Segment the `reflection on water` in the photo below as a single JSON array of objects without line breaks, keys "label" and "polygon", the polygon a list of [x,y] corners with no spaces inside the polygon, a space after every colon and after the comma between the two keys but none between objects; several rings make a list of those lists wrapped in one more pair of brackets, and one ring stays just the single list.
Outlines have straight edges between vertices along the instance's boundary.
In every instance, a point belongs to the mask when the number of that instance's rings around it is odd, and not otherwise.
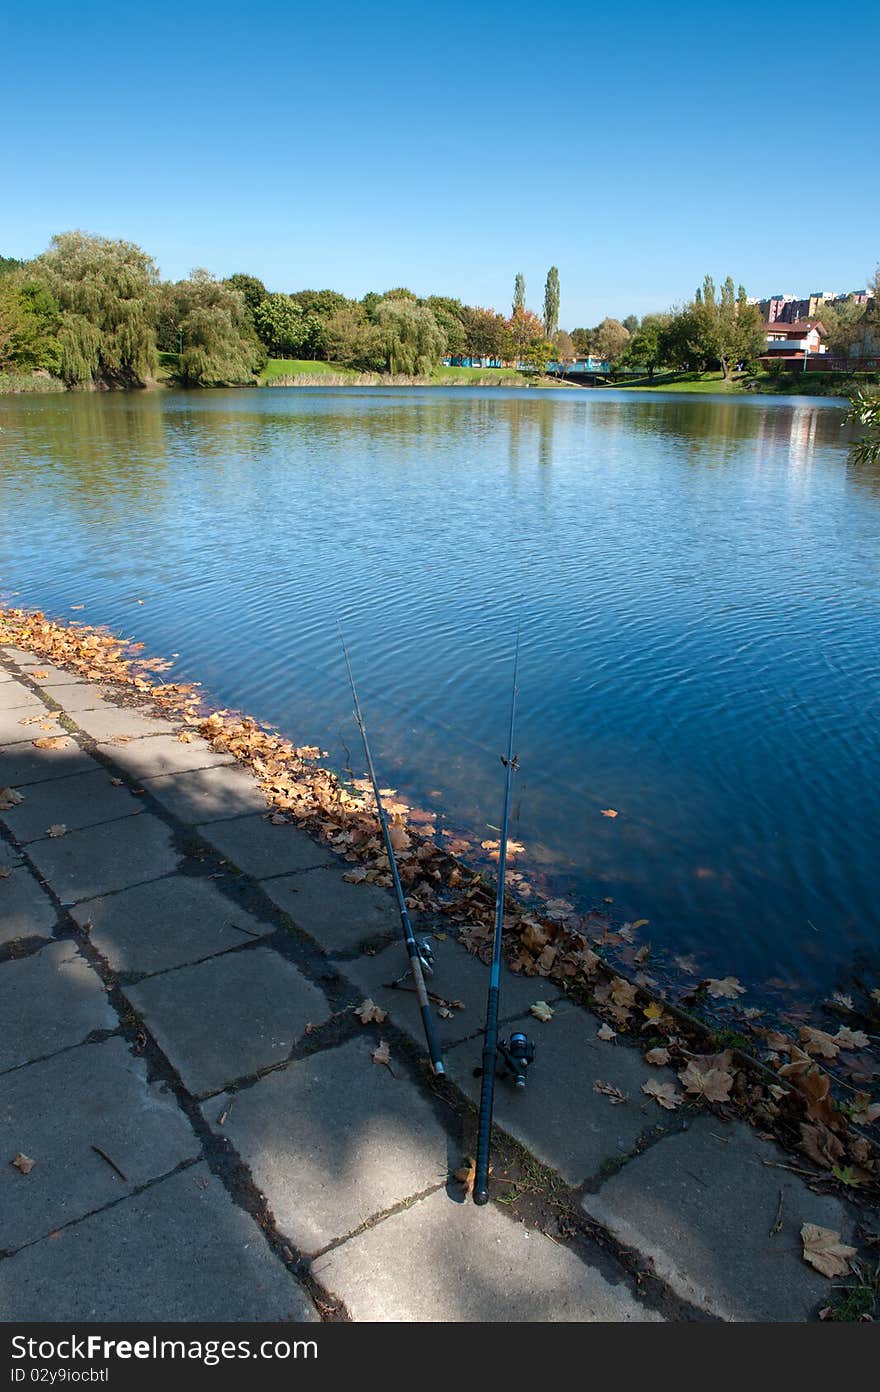
[{"label": "reflection on water", "polygon": [[776,976],[826,987],[877,947],[873,846],[878,809],[877,684],[880,470],[851,461],[844,413],[834,404],[800,399],[736,399],[595,392],[278,390],[0,399],[0,585],[59,615],[83,603],[82,617],[140,638],[152,651],[181,654],[180,672],[204,681],[217,700],[275,721],[299,740],[320,741],[340,766],[354,738],[334,619],[343,616],[384,776],[481,836],[498,823],[512,628],[521,603],[524,627],[516,836],[529,848],[522,869],[547,871],[558,889],[587,900],[610,895],[625,914],[649,918],[652,941],[697,953],[704,966],[758,984]]}]

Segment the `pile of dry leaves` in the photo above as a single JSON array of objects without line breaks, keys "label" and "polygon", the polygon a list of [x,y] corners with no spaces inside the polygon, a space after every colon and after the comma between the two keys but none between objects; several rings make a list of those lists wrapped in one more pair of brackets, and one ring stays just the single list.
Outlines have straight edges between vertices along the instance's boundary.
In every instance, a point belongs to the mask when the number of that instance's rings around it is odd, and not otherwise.
[{"label": "pile of dry leaves", "polygon": [[[673,1067],[682,1086],[651,1080],[642,1088],[660,1107],[673,1111],[687,1099],[738,1112],[759,1129],[801,1152],[832,1182],[866,1196],[880,1194],[880,1165],[873,1134],[880,1117],[875,1085],[880,1075],[876,1048],[880,1026],[880,989],[866,989],[864,1002],[836,994],[832,1005],[841,1022],[834,1033],[804,1024],[788,1033],[764,1023],[761,1011],[740,1004],[744,989],[734,977],[695,979],[676,1003],[646,968],[652,948],[635,944],[646,920],[614,925],[609,909],[579,915],[568,901],[550,897],[513,868],[504,942],[511,970],[553,981],[594,1009],[604,1020],[598,1036],[612,1047],[619,1032],[641,1041],[648,1064]],[[252,769],[266,794],[273,823],[291,822],[307,829],[351,863],[346,879],[389,886],[392,881],[368,780],[344,780],[321,764],[318,748],[297,746],[247,716],[224,710],[209,712],[197,685],[155,681],[170,663],[141,656],[143,647],[81,623],[61,624],[22,609],[0,609],[0,641],[32,652],[91,681],[109,684],[181,723],[178,738],[185,743],[198,735]],[[474,843],[436,827],[436,813],[408,806],[391,788],[382,791],[409,909],[452,919],[467,950],[489,960],[494,916],[494,888],[491,881],[459,859]],[[498,855],[498,844],[488,840],[479,848],[491,858]],[[623,971],[614,952],[622,953],[633,970]],[[515,842],[509,845],[514,857],[524,849]],[[683,971],[694,965],[681,958]]]}]

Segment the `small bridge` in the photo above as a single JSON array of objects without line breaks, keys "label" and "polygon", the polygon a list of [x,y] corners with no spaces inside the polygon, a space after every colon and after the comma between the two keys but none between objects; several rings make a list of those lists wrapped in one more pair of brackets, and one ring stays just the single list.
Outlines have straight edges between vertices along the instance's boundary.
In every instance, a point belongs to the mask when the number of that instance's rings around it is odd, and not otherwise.
[{"label": "small bridge", "polygon": [[611,370],[610,363],[601,359],[592,358],[571,363],[550,362],[547,367],[547,374],[579,386],[596,386],[607,381]]}]

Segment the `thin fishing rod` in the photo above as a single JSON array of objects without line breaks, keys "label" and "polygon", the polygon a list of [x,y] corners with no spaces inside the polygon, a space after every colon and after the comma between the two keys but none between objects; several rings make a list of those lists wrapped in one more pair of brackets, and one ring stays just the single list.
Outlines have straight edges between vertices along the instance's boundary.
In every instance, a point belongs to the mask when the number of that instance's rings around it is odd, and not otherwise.
[{"label": "thin fishing rod", "polygon": [[364,720],[361,711],[348,652],[340,624],[340,636],[353,698],[355,718],[362,738],[364,751],[392,876],[409,961],[409,965],[421,1013],[429,1055],[434,1073],[438,1076],[446,1074],[425,984],[421,958],[406,904],[386,816],[371,753]]},{"label": "thin fishing rod", "polygon": [[505,764],[505,787],[501,833],[493,947],[485,1026],[475,1179],[473,1193],[474,1203],[484,1205],[489,1198],[488,1187],[489,1153],[498,1047],[498,1019],[508,830],[512,774],[518,766],[513,753],[520,635],[520,624],[518,620],[516,635],[507,753]]}]

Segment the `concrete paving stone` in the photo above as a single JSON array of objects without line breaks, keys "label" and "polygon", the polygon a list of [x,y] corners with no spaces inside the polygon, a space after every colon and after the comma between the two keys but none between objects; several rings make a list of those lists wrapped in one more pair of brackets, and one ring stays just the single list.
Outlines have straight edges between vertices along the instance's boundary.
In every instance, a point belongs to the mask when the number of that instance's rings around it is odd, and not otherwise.
[{"label": "concrete paving stone", "polygon": [[[428,990],[449,1000],[460,1000],[466,1009],[454,1010],[452,1019],[440,1018],[435,1004],[434,1011],[439,1039],[444,1046],[459,1042],[484,1028],[489,968],[476,957],[471,955],[451,936],[439,941],[428,933],[428,938],[435,955],[434,974],[425,978]],[[423,1029],[417,1000],[408,975],[403,985],[409,989],[388,989],[385,984],[401,976],[409,963],[402,935],[400,941],[373,955],[364,955],[341,964],[340,970],[361,992],[386,1010],[394,1023],[418,1041],[423,1039]],[[501,982],[501,1019],[519,1016],[536,1000],[555,1001],[560,993],[549,981],[512,974],[504,967]]]},{"label": "concrete paving stone", "polygon": [[[9,1164],[0,1164],[0,1249],[13,1250],[93,1211],[200,1155],[200,1144],[171,1092],[165,1086],[147,1084],[145,1060],[133,1056],[123,1040],[115,1037],[100,1043],[88,1044],[0,1076],[0,1128],[12,1148],[37,1161],[27,1177]],[[98,1146],[117,1164],[127,1178],[123,1180],[92,1147]]]},{"label": "concrete paving stone", "polygon": [[14,709],[34,711],[48,711],[46,706],[35,693],[18,681],[13,681],[0,685],[0,712]]},{"label": "concrete paving stone", "polygon": [[354,950],[365,940],[401,931],[397,905],[389,892],[372,884],[353,884],[342,880],[343,870],[328,867],[260,881],[261,888],[276,905],[289,915],[299,928],[313,938],[329,953]]},{"label": "concrete paving stone", "polygon": [[94,764],[93,771],[70,777],[60,782],[51,782],[34,786],[20,804],[2,814],[2,819],[20,844],[24,844],[44,838],[49,825],[64,824],[71,830],[79,829],[139,814],[143,811],[143,803],[132,795],[126,787],[113,786],[110,775]]},{"label": "concrete paving stone", "polygon": [[45,1320],[48,1312],[54,1321],[179,1322],[315,1322],[319,1318],[306,1292],[273,1254],[256,1224],[233,1200],[204,1164],[198,1163],[147,1188],[140,1193],[78,1222],[0,1262],[0,1307],[6,1320],[25,1322]]},{"label": "concrete paving stone", "polygon": [[377,1041],[367,1036],[307,1057],[265,1076],[252,1086],[203,1104],[203,1112],[213,1127],[228,1108],[228,1115],[220,1134],[227,1137],[251,1169],[255,1183],[265,1195],[279,1229],[302,1251],[315,1252],[356,1229],[366,1220],[409,1197],[442,1181],[449,1171],[448,1139],[424,1093],[397,1069],[398,1077],[370,1059]]},{"label": "concrete paving stone", "polygon": [[72,714],[93,710],[102,711],[119,709],[112,703],[105,699],[99,686],[93,683],[73,680],[63,683],[51,683],[47,680],[39,682],[40,687],[66,711]]},{"label": "concrete paving stone", "polygon": [[84,901],[71,910],[75,920],[82,925],[90,922],[90,940],[115,972],[125,974],[151,974],[188,964],[240,945],[248,936],[257,937],[275,931],[275,925],[252,915],[219,889],[214,880],[175,875],[114,894]]},{"label": "concrete paving stone", "polygon": [[[30,743],[35,739],[51,736],[69,738],[68,733],[53,717],[51,712],[45,709],[38,711],[28,707],[18,707],[13,709],[0,710],[0,744],[7,747],[15,744]],[[42,718],[31,723],[33,716],[40,714]]]},{"label": "concrete paving stone", "polygon": [[23,666],[33,664],[38,660],[34,654],[25,651],[12,646],[5,646],[0,650],[3,656],[9,658],[19,666]]},{"label": "concrete paving stone", "polygon": [[622,1277],[617,1283],[583,1262],[575,1253],[490,1206],[478,1208],[471,1203],[455,1203],[442,1189],[372,1227],[313,1261],[312,1273],[327,1290],[344,1300],[354,1321],[405,1322],[660,1322],[661,1316],[635,1299]]},{"label": "concrete paving stone", "polygon": [[0,664],[0,683],[5,683],[14,679],[11,673],[4,667]]},{"label": "concrete paving stone", "polygon": [[318,1025],[330,1014],[323,994],[292,965],[269,948],[259,947],[225,955],[154,977],[124,990],[127,997],[141,1014],[188,1089],[202,1097],[225,1088],[235,1080],[285,1060],[309,1023]]},{"label": "concrete paving stone", "polygon": [[0,867],[6,867],[16,865],[21,863],[22,857],[18,849],[4,840],[0,838]]},{"label": "concrete paving stone", "polygon": [[[657,1274],[684,1299],[727,1321],[799,1322],[810,1319],[831,1294],[831,1284],[803,1261],[800,1227],[806,1221],[840,1232],[850,1242],[854,1225],[850,1210],[838,1197],[814,1194],[798,1177],[783,1169],[767,1167],[765,1161],[786,1162],[786,1157],[776,1146],[762,1141],[744,1122],[727,1123],[703,1114],[685,1132],[666,1137],[627,1165],[582,1202],[586,1211],[622,1241],[651,1258]],[[782,1195],[782,1230],[771,1236]]]},{"label": "concrete paving stone", "polygon": [[276,825],[258,814],[201,825],[197,829],[202,837],[240,870],[258,879],[287,874],[340,863],[339,858],[303,830],[288,824]]},{"label": "concrete paving stone", "polygon": [[[49,662],[34,660],[27,665],[28,674],[31,679],[37,682],[41,689],[48,691],[57,700],[61,701],[62,697],[54,695],[54,688],[62,686],[82,684],[84,680],[81,674],[63,669]],[[47,674],[40,677],[35,676],[36,671]]]},{"label": "concrete paving stone", "polygon": [[[650,1127],[668,1123],[660,1108],[639,1090],[648,1077],[663,1081],[675,1081],[672,1072],[646,1064],[639,1051],[622,1043],[605,1043],[595,1037],[600,1020],[576,1005],[564,1003],[558,1006],[551,1022],[542,1024],[529,1014],[509,1023],[504,1032],[522,1028],[536,1044],[536,1057],[522,1092],[500,1077],[495,1093],[494,1121],[574,1187],[599,1174],[604,1162],[615,1161],[632,1152],[638,1137]],[[445,1054],[448,1074],[474,1102],[479,1101],[481,1083],[472,1073],[481,1063],[482,1037],[459,1045]],[[612,1105],[608,1098],[594,1091],[594,1082],[603,1081],[622,1090],[628,1097],[626,1104]],[[534,1000],[545,999],[544,983],[533,980]]]},{"label": "concrete paving stone", "polygon": [[56,908],[26,865],[20,865],[13,868],[8,876],[0,878],[0,944],[33,937],[51,937],[57,918]]},{"label": "concrete paving stone", "polygon": [[49,780],[59,779],[94,770],[97,762],[82,750],[73,739],[69,739],[64,749],[47,750],[35,748],[31,742],[0,746],[0,788],[8,786],[21,787]]},{"label": "concrete paving stone", "polygon": [[135,710],[107,705],[106,709],[77,711],[76,724],[99,743],[127,737],[133,739],[151,735],[169,734],[172,729],[168,721],[146,716]]},{"label": "concrete paving stone", "polygon": [[234,763],[142,780],[144,786],[170,812],[182,821],[192,825],[239,817],[243,814],[263,812],[267,809],[267,799],[253,775]]},{"label": "concrete paving stone", "polygon": [[206,741],[196,737],[190,743],[181,743],[173,733],[164,733],[133,741],[129,744],[113,745],[102,748],[102,754],[111,756],[114,763],[134,777],[146,779],[166,774],[176,773],[234,763],[234,756],[215,752]]},{"label": "concrete paving stone", "polygon": [[94,1030],[115,1030],[119,1022],[107,999],[101,980],[80,955],[72,942],[57,942],[48,945],[33,955],[0,963],[0,1018],[4,1022],[0,1034],[0,1072],[56,1052],[79,1043]]},{"label": "concrete paving stone", "polygon": [[65,836],[33,842],[29,845],[29,854],[40,872],[64,904],[71,904],[161,877],[177,869],[180,859],[172,844],[172,836],[165,824],[143,811],[137,818],[125,817],[117,821],[69,832]]}]

